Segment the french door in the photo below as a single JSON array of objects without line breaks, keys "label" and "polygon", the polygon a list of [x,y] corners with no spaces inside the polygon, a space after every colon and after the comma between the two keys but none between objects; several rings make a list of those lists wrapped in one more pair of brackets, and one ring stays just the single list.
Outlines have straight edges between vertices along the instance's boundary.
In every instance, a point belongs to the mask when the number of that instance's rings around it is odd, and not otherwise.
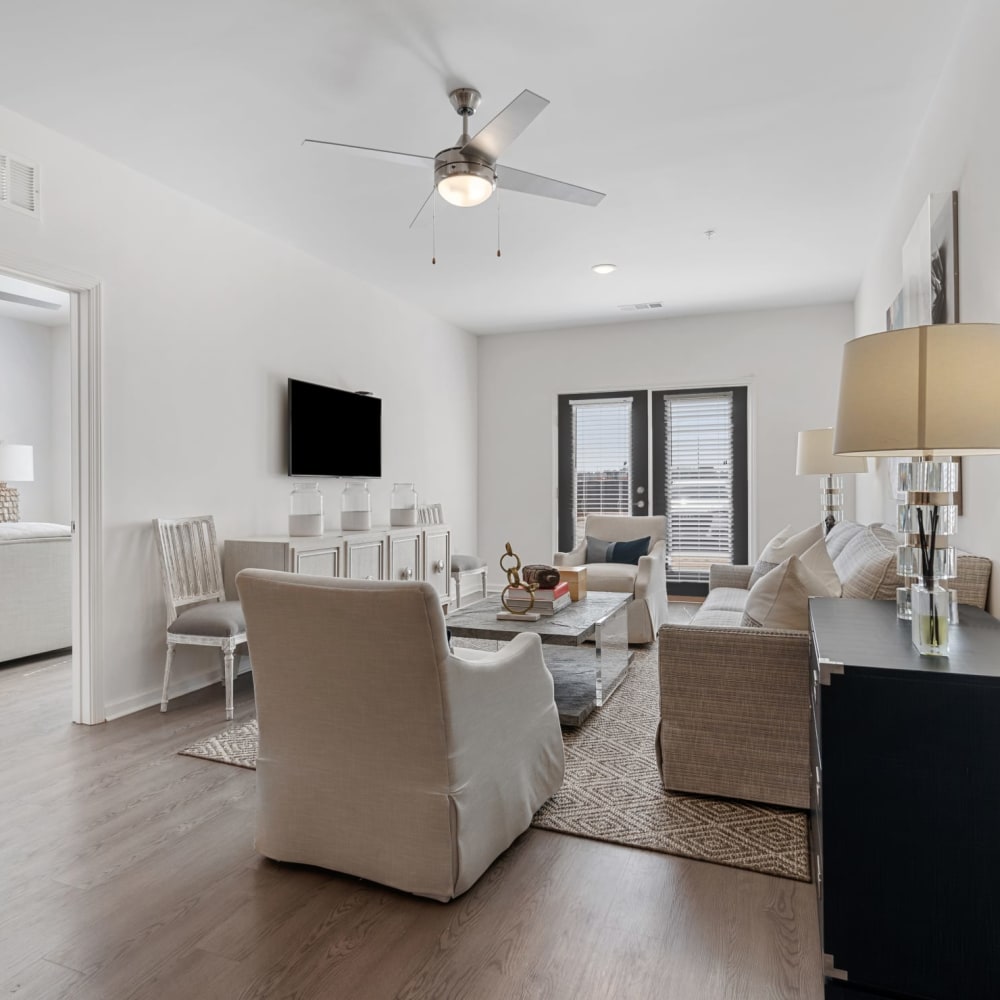
[{"label": "french door", "polygon": [[706,594],[711,563],[743,563],[747,560],[748,534],[747,417],[746,386],[690,390],[666,390],[562,395],[558,400],[559,430],[559,549],[565,552],[584,537],[584,524],[588,513],[629,515],[656,514],[667,516],[667,582],[671,594]]},{"label": "french door", "polygon": [[648,393],[644,391],[610,393],[585,393],[558,396],[559,506],[558,527],[560,551],[570,551],[584,536],[584,525],[587,515],[592,513],[621,515],[648,513]]}]

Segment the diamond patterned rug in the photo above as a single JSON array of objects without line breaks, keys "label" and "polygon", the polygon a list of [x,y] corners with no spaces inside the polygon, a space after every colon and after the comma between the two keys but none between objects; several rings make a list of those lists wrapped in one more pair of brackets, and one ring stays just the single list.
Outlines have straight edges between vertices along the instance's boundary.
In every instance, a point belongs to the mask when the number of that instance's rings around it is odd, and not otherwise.
[{"label": "diamond patterned rug", "polygon": [[[802,811],[736,801],[664,792],[655,760],[655,737],[659,716],[657,649],[655,644],[647,649],[636,649],[630,675],[606,705],[592,714],[579,728],[563,729],[567,772],[562,789],[537,812],[532,825],[544,829],[726,865],[802,881],[810,881],[807,817]],[[252,769],[256,766],[257,724],[253,719],[179,751],[183,754]]]},{"label": "diamond patterned rug", "polygon": [[668,792],[662,786],[655,755],[656,732],[659,718],[658,652],[655,644],[647,649],[636,649],[630,675],[606,705],[595,711],[579,728],[563,730],[567,772],[561,790],[536,813],[532,824],[537,827],[810,882],[807,815],[799,810]]},{"label": "diamond patterned rug", "polygon": [[257,719],[226,730],[207,738],[179,751],[181,755],[196,757],[255,770],[258,744],[258,728]]}]

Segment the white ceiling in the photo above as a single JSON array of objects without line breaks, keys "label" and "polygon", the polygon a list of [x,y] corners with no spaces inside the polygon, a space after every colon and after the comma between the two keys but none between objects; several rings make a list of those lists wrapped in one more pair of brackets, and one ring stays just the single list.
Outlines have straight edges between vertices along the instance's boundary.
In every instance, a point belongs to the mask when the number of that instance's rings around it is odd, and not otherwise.
[{"label": "white ceiling", "polygon": [[70,322],[70,297],[66,292],[17,279],[0,273],[0,316],[29,322],[39,325],[52,327],[65,325]]},{"label": "white ceiling", "polygon": [[[660,315],[851,300],[967,0],[811,0],[578,0],[574,4],[516,0],[183,0],[155,4],[121,0],[37,0],[6,8],[0,35],[0,103],[300,247],[474,332],[489,332],[629,319],[619,304],[662,301]],[[446,95],[458,84],[477,87],[484,97],[473,132],[527,87],[552,102],[500,159],[505,164],[607,192],[596,209],[513,193],[501,195],[502,259],[496,259],[496,201],[467,210],[437,202],[436,266],[431,265],[431,227],[406,228],[431,186],[430,172],[299,143],[306,136],[430,155],[453,143],[461,128]],[[620,266],[615,275],[596,277],[589,266],[608,260]]]}]

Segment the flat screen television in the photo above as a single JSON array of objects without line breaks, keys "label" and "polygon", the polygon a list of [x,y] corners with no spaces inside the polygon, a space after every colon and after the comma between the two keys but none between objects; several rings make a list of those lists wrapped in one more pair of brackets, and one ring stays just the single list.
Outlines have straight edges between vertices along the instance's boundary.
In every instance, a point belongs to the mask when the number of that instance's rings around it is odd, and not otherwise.
[{"label": "flat screen television", "polygon": [[381,477],[381,398],[288,378],[288,476],[322,477],[377,478]]}]

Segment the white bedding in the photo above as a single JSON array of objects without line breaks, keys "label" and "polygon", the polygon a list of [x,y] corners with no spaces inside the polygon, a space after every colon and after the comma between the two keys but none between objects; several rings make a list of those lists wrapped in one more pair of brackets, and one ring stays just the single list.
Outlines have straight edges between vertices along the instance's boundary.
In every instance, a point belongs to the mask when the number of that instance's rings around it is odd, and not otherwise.
[{"label": "white bedding", "polygon": [[69,647],[72,642],[71,609],[72,577],[71,532],[67,525],[32,522],[7,522],[0,524],[0,662]]},{"label": "white bedding", "polygon": [[41,522],[5,522],[0,524],[0,542],[14,540],[56,537],[69,537],[71,533],[70,526],[61,524]]}]

